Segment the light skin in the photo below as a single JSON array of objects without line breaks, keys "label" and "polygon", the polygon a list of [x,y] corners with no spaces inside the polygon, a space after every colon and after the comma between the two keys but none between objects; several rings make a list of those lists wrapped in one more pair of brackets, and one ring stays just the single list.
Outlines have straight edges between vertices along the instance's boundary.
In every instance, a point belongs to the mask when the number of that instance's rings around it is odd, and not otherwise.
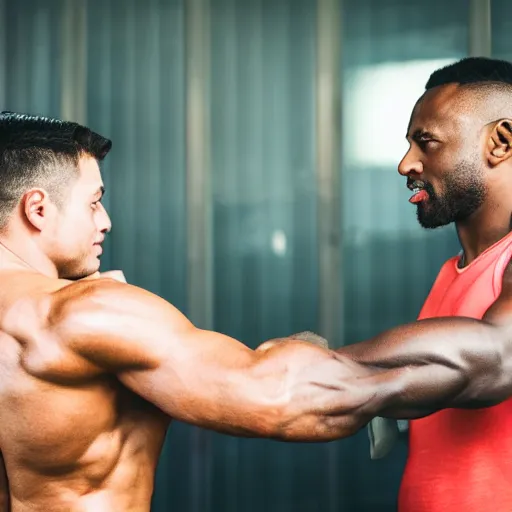
[{"label": "light skin", "polygon": [[12,511],[149,511],[155,470],[165,435],[172,418],[236,436],[271,438],[286,441],[326,441],[350,435],[360,427],[347,412],[358,407],[362,399],[351,360],[309,343],[290,339],[279,343],[269,343],[254,351],[228,336],[198,329],[169,303],[149,292],[123,282],[122,275],[99,276],[100,242],[111,228],[110,220],[100,201],[103,185],[97,161],[85,155],[80,161],[79,177],[67,193],[70,199],[59,211],[43,188],[28,191],[21,200],[0,240],[0,339],[3,345],[0,354],[0,446],[8,477],[3,494],[10,495]]}]

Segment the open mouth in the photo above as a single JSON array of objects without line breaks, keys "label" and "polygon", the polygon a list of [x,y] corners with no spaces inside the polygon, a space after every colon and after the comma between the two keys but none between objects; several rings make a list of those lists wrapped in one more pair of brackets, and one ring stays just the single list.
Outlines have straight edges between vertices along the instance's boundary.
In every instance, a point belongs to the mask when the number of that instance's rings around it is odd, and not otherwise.
[{"label": "open mouth", "polygon": [[425,182],[420,180],[416,180],[408,179],[407,186],[414,194],[410,197],[409,202],[414,203],[419,203],[425,201],[429,199],[429,195],[425,188]]}]

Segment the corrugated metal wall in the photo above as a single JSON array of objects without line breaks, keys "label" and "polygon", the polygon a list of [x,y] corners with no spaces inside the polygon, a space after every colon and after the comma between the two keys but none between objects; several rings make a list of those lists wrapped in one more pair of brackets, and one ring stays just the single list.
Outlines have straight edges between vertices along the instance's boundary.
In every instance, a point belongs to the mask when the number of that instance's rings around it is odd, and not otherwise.
[{"label": "corrugated metal wall", "polygon": [[405,140],[408,118],[415,101],[423,92],[426,78],[442,61],[453,61],[467,55],[468,25],[467,1],[458,0],[447,3],[443,0],[431,1],[428,6],[419,0],[385,1],[359,0],[345,3],[345,41],[343,94],[344,100],[343,188],[345,267],[345,295],[354,299],[348,300],[345,321],[347,342],[360,340],[391,326],[414,318],[441,260],[454,251],[452,227],[428,232],[419,228],[414,209],[407,201],[409,195],[404,178],[398,175],[397,166],[407,147]]},{"label": "corrugated metal wall", "polygon": [[[255,346],[266,338],[317,328],[316,308],[317,286],[314,97],[316,3],[312,0],[254,0],[246,3],[233,0],[212,0],[211,5],[212,27],[212,134],[214,225],[215,328]],[[214,491],[211,510],[255,512],[265,510],[279,510],[283,512],[329,510],[327,451],[326,446],[299,446],[214,436],[212,467]]]},{"label": "corrugated metal wall", "polygon": [[[106,203],[113,221],[113,228],[106,247],[105,268],[122,268],[129,281],[160,295],[186,313],[186,264],[185,141],[184,10],[183,0],[102,0],[89,2],[88,17],[88,122],[91,127],[113,139],[113,149],[104,166],[104,178],[107,190]],[[196,506],[199,485],[205,485],[194,477],[196,455],[191,450],[193,429],[184,425],[175,425],[165,446],[159,467],[153,511],[164,512],[175,506],[180,510],[202,510]]]},{"label": "corrugated metal wall", "polygon": [[5,33],[3,37],[6,45],[4,57],[6,67],[5,100],[5,109],[58,116],[60,115],[61,82],[60,65],[61,27],[59,23],[62,15],[62,0],[20,0],[16,2],[4,1]]},{"label": "corrugated metal wall", "polygon": [[99,2],[89,2],[88,19],[88,81],[87,85],[88,125],[113,139],[113,149],[106,161],[104,176],[107,192],[106,199],[114,224],[107,249],[105,265],[122,269],[130,282],[140,285],[164,297],[183,310],[186,304],[185,275],[186,270],[185,193],[184,77],[183,4],[181,0],[156,0],[144,2],[132,0],[103,0]]},{"label": "corrugated metal wall", "polygon": [[[211,0],[210,100],[214,307],[214,327],[253,346],[269,337],[318,327],[317,197],[315,171],[315,84],[316,0]],[[408,115],[430,72],[437,66],[468,54],[468,1],[434,0],[428,4],[417,0],[344,0],[343,11],[341,190],[343,202],[343,287],[345,310],[339,317],[348,344],[371,336],[387,327],[414,319],[442,261],[459,249],[452,228],[428,232],[420,230],[396,165],[406,148],[404,139]],[[105,268],[122,268],[130,281],[160,294],[187,314],[186,93],[185,0],[89,0],[87,15],[87,117],[89,126],[114,139],[113,151],[105,163],[106,202],[115,224],[105,251]],[[158,470],[154,511],[229,512],[338,512],[393,511],[406,451],[405,442],[386,460],[369,462],[367,432],[329,445],[300,445],[231,438],[178,424],[172,427]],[[61,109],[61,10],[64,0],[20,0],[6,3],[6,70],[5,108],[59,116]],[[493,0],[494,54],[511,58],[509,1]]]},{"label": "corrugated metal wall", "polygon": [[[344,40],[342,94],[343,126],[342,152],[343,268],[345,313],[343,317],[346,344],[369,338],[392,326],[414,320],[442,262],[459,250],[453,227],[427,232],[417,225],[414,207],[407,202],[410,194],[396,168],[407,147],[405,138],[409,116],[416,100],[423,92],[428,75],[441,63],[466,56],[468,43],[468,2],[464,0],[423,2],[419,0],[344,0]],[[395,502],[406,453],[405,441],[384,460],[370,461],[367,452],[368,443],[366,432],[361,432],[348,442],[342,442],[343,464],[340,468],[351,467],[344,475],[342,490],[348,494],[347,511],[395,510]]]},{"label": "corrugated metal wall", "polygon": [[512,3],[508,0],[492,0],[492,49],[493,57],[512,60]]},{"label": "corrugated metal wall", "polygon": [[268,337],[316,328],[316,259],[315,149],[314,140],[315,4],[314,0],[254,0],[248,3],[229,0],[212,0],[212,138],[214,195],[215,297],[215,325],[218,330],[227,331],[254,346]]}]

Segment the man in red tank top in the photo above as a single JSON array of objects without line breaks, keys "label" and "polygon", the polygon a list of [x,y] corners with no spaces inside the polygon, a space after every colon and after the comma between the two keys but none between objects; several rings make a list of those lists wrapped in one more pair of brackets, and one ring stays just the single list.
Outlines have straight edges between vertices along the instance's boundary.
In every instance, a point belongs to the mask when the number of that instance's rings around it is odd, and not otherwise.
[{"label": "man in red tank top", "polygon": [[410,449],[399,497],[399,512],[512,512],[512,263],[512,64],[492,59],[468,58],[434,72],[427,83],[425,92],[415,105],[407,132],[410,148],[398,166],[413,194],[409,201],[416,206],[419,223],[426,229],[455,223],[463,254],[447,261],[442,268],[416,322],[389,330],[368,341],[342,348],[337,353],[349,355],[365,369],[373,368],[370,376],[360,373],[361,389],[368,397],[355,414],[362,424],[375,416],[410,419]]}]

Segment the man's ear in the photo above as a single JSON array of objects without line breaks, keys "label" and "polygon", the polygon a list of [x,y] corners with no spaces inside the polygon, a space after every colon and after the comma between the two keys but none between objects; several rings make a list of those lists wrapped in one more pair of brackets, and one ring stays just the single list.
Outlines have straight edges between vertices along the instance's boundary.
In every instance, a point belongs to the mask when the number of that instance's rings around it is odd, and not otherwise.
[{"label": "man's ear", "polygon": [[512,120],[508,119],[504,119],[499,121],[493,126],[488,138],[486,156],[489,163],[492,167],[494,167],[506,160],[512,156]]},{"label": "man's ear", "polygon": [[48,193],[42,189],[32,189],[25,193],[22,199],[22,210],[27,221],[37,230],[42,231],[45,226],[48,222],[51,208],[56,208],[49,199]]}]

